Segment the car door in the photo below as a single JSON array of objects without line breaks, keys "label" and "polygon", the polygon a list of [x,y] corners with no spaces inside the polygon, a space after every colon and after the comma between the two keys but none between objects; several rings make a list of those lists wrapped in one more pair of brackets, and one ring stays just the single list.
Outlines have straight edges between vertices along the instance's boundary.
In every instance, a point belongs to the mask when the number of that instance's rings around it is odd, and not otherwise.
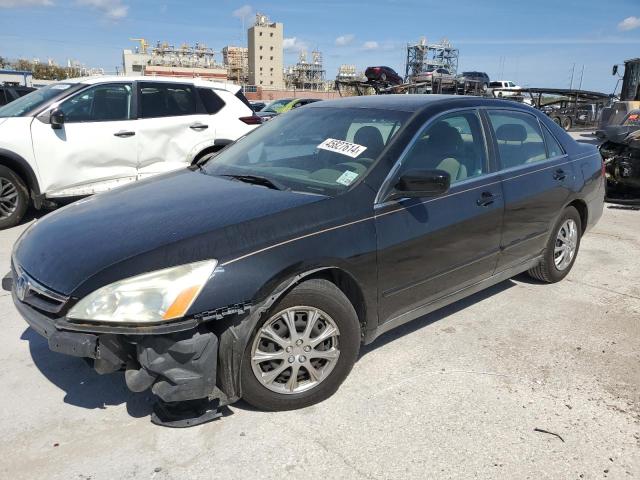
[{"label": "car door", "polygon": [[137,133],[139,137],[138,152],[138,177],[142,178],[161,173],[183,168],[190,165],[197,153],[214,144],[215,130],[211,117],[205,111],[194,85],[183,83],[138,81],[137,85],[138,97],[138,126]]},{"label": "car door", "polygon": [[51,108],[64,114],[64,123],[59,129],[48,123],[49,112],[40,115],[31,122],[31,133],[34,154],[41,179],[41,191],[52,197],[79,196],[101,192],[136,179],[137,153],[136,121],[133,109],[133,91],[131,82],[117,82],[93,85],[84,89]]},{"label": "car door", "polygon": [[[485,279],[493,273],[499,250],[503,208],[501,184],[497,174],[492,174],[483,127],[478,110],[466,109],[442,115],[428,123],[403,156],[378,197],[375,212],[378,247],[379,281],[379,310],[380,322],[401,322],[420,316],[429,305],[439,299]],[[389,189],[406,170],[415,169],[441,169],[450,173],[452,180],[450,191],[438,197],[406,199],[388,202],[384,200],[384,188]]]},{"label": "car door", "polygon": [[559,143],[534,114],[506,109],[486,111],[498,155],[504,194],[505,208],[500,257],[498,261],[497,271],[504,270],[517,265],[540,254],[544,248],[548,238],[549,230],[568,201],[575,181],[573,166]]}]

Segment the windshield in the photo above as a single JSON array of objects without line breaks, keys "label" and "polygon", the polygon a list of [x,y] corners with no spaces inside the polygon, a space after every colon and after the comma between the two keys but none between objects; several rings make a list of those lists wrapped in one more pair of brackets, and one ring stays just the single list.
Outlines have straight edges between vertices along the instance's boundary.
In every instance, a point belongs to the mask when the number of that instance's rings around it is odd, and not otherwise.
[{"label": "windshield", "polygon": [[291,190],[334,196],[340,194],[358,179],[365,176],[381,152],[409,117],[411,113],[374,109],[322,107],[312,107],[293,111],[270,121],[221,152],[202,168],[206,173],[216,176],[233,175],[237,176],[248,175],[264,177]]},{"label": "windshield", "polygon": [[9,117],[19,117],[45,104],[55,97],[60,96],[75,84],[67,83],[58,83],[43,87],[28,94],[0,108],[0,118]]},{"label": "windshield", "polygon": [[294,99],[279,99],[281,100],[276,100],[267,105],[262,111],[267,112],[279,113],[281,109],[293,100]]}]

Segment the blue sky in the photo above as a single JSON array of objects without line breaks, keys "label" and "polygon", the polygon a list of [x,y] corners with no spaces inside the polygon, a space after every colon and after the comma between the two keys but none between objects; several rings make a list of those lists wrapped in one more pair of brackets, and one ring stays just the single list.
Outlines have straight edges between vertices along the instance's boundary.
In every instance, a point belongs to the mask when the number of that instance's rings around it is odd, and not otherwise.
[{"label": "blue sky", "polygon": [[354,63],[361,69],[372,64],[389,65],[403,74],[407,42],[416,41],[422,36],[433,42],[445,37],[460,49],[460,69],[486,71],[493,78],[500,76],[528,86],[568,88],[572,65],[576,64],[576,83],[585,65],[583,88],[611,92],[617,82],[611,75],[611,65],[640,55],[640,2],[636,0],[552,0],[521,1],[433,0],[284,0],[260,2],[225,0],[197,1],[159,0],[0,0],[0,55],[11,58],[26,57],[52,58],[62,63],[68,58],[74,58],[90,66],[100,66],[111,72],[121,63],[121,49],[133,47],[128,38],[143,37],[150,41],[165,40],[174,44],[203,42],[219,51],[227,44],[246,44],[246,35],[242,30],[242,16],[250,23],[256,10],[268,14],[272,20],[284,23],[286,43],[285,63],[294,63],[300,48],[317,48],[323,51],[328,78],[334,78],[340,63]]}]

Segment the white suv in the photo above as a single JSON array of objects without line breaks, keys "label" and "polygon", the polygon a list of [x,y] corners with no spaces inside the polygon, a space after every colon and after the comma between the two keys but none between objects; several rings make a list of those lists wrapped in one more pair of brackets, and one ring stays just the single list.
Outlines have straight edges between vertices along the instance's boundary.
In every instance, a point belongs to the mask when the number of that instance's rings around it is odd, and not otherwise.
[{"label": "white suv", "polygon": [[0,229],[15,225],[21,220],[30,202],[37,208],[55,205],[58,199],[91,195],[149,176],[182,168],[236,140],[260,124],[239,86],[202,80],[153,77],[132,78],[124,77],[95,77],[67,80],[42,88],[0,108]]}]

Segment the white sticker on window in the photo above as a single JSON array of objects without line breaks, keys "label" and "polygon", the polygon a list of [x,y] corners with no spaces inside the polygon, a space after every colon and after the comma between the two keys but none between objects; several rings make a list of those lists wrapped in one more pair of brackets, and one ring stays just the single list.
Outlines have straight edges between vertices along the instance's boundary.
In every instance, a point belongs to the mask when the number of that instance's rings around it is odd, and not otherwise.
[{"label": "white sticker on window", "polygon": [[67,89],[72,85],[68,84],[56,84],[51,87],[52,91],[53,89],[58,90],[65,90]]},{"label": "white sticker on window", "polygon": [[349,186],[358,176],[358,174],[354,172],[347,170],[337,179],[336,178],[336,182],[345,186]]},{"label": "white sticker on window", "polygon": [[358,157],[359,155],[367,149],[367,147],[342,140],[328,138],[316,147],[317,148],[338,153],[354,158]]}]

